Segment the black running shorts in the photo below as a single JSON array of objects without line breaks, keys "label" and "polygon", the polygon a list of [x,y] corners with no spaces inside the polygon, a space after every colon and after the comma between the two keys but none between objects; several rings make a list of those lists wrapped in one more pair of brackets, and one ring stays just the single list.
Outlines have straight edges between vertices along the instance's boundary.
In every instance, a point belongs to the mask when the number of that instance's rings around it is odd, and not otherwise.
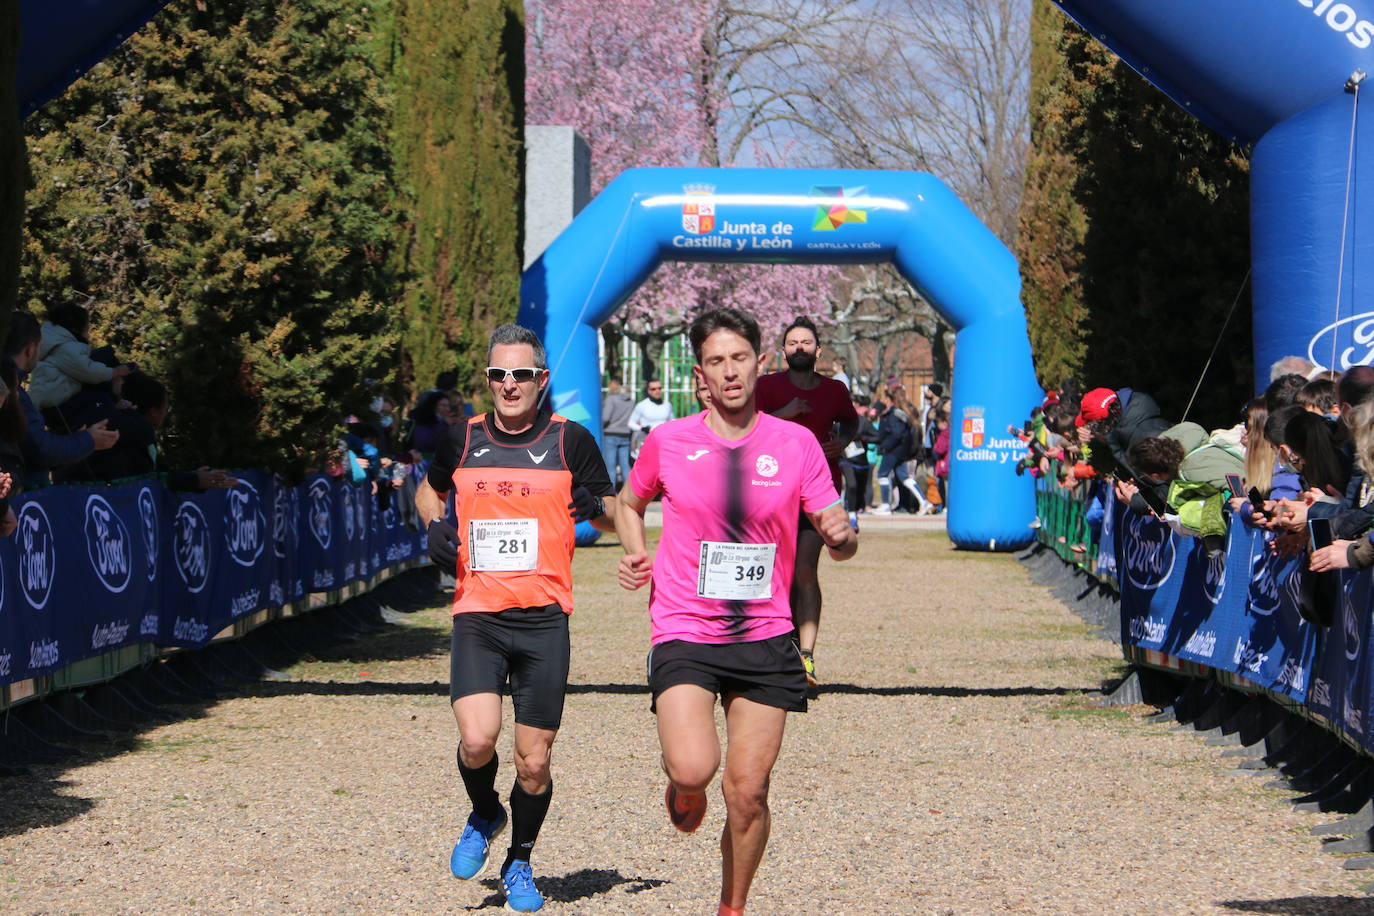
[{"label": "black running shorts", "polygon": [[706,644],[675,640],[663,642],[651,648],[648,658],[648,679],[652,695],[651,710],[655,708],[658,696],[667,688],[680,684],[696,684],[722,697],[739,696],[761,704],[797,712],[805,712],[807,708],[805,669],[796,643],[790,633],[759,641],[718,644]]},{"label": "black running shorts", "polygon": [[450,701],[477,693],[509,694],[513,699],[516,723],[555,731],[560,726],[569,669],[570,648],[567,616],[557,604],[544,607],[508,609],[495,613],[471,612],[454,615],[451,646]]}]

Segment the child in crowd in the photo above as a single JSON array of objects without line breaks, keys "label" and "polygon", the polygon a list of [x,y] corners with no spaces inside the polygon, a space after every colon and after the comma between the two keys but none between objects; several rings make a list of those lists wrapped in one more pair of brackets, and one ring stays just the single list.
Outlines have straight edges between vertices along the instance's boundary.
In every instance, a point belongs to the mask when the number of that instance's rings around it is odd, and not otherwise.
[{"label": "child in crowd", "polygon": [[49,428],[62,432],[69,432],[95,421],[111,416],[118,401],[122,380],[134,370],[133,364],[119,364],[109,355],[104,361],[94,358],[89,340],[89,315],[86,309],[74,302],[63,302],[49,309],[47,322],[43,324],[37,364],[28,382],[28,392],[33,404],[42,412]]}]

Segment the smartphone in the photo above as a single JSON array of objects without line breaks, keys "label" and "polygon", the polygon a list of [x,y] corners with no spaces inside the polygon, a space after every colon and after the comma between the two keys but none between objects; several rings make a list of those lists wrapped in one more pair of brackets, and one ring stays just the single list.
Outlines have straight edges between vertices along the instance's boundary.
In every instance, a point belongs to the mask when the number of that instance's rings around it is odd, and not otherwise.
[{"label": "smartphone", "polygon": [[1271,519],[1272,515],[1264,509],[1265,500],[1256,487],[1251,487],[1248,493],[1248,497],[1254,512],[1261,514],[1267,519]]},{"label": "smartphone", "polygon": [[1326,518],[1313,518],[1308,520],[1309,538],[1311,549],[1314,551],[1331,544],[1333,540],[1330,519]]},{"label": "smartphone", "polygon": [[1226,474],[1225,477],[1228,489],[1232,497],[1241,496],[1245,494],[1241,477],[1235,474]]},{"label": "smartphone", "polygon": [[1154,488],[1147,483],[1143,484],[1137,483],[1137,490],[1152,513],[1161,518],[1169,512],[1169,506]]}]

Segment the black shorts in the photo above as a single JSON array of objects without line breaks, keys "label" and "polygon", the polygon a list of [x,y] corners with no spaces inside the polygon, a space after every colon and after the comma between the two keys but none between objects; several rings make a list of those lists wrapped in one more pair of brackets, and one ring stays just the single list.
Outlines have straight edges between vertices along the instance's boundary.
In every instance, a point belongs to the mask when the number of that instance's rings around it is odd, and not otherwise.
[{"label": "black shorts", "polygon": [[450,701],[477,693],[509,694],[513,699],[516,723],[555,731],[560,726],[569,669],[570,648],[567,616],[556,603],[545,607],[506,609],[495,613],[475,612],[454,615],[451,646]]},{"label": "black shorts", "polygon": [[651,648],[647,660],[649,684],[652,696],[651,710],[655,709],[658,696],[667,688],[681,684],[698,685],[722,697],[739,696],[761,704],[797,712],[805,712],[807,707],[805,670],[798,647],[790,633],[763,640],[737,643],[706,644],[675,640],[666,641]]}]

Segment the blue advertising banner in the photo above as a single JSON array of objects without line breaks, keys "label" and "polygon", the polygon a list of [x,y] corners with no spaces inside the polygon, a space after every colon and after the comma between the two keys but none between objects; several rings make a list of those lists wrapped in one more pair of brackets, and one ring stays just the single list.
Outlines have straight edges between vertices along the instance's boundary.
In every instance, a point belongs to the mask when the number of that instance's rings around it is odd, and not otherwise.
[{"label": "blue advertising banner", "polygon": [[174,494],[155,478],[111,486],[59,486],[13,500],[18,526],[13,537],[0,539],[0,685],[47,674],[81,660],[135,643],[198,647],[244,616],[300,600],[308,593],[340,588],[425,554],[424,535],[401,521],[395,504],[383,512],[369,489],[316,475],[297,487],[286,487],[266,473],[247,471],[234,489]]},{"label": "blue advertising banner", "polygon": [[1367,748],[1371,745],[1367,730],[1367,713],[1370,707],[1369,632],[1371,589],[1370,572],[1353,573],[1345,571],[1339,574],[1339,602],[1330,627],[1321,630],[1320,647],[1309,705],[1312,710]]},{"label": "blue advertising banner", "polygon": [[1363,742],[1363,710],[1369,707],[1367,651],[1371,585],[1370,574],[1343,574],[1340,607],[1330,630],[1304,620],[1298,609],[1304,585],[1303,557],[1282,557],[1272,548],[1273,535],[1232,517],[1223,555],[1209,559],[1200,539],[1180,536],[1162,522],[1130,513],[1118,504],[1114,509],[1123,645],[1158,651],[1169,656],[1235,674],[1263,688],[1305,704]]}]

